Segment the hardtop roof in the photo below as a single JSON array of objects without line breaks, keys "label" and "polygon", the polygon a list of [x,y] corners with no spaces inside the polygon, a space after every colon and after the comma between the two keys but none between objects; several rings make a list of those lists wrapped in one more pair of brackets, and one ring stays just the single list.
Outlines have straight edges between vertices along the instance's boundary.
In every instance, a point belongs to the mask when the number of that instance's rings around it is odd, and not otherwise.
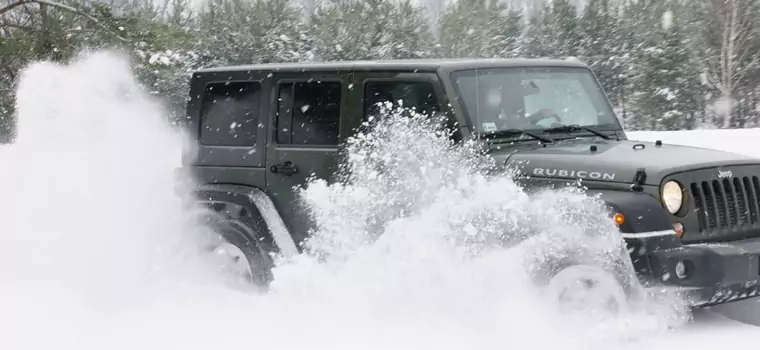
[{"label": "hardtop roof", "polygon": [[579,61],[558,59],[544,59],[540,58],[530,59],[494,59],[476,58],[474,59],[405,59],[362,61],[319,61],[284,63],[275,63],[211,67],[197,70],[198,73],[211,72],[267,71],[356,71],[384,69],[389,70],[435,71],[439,69],[444,69],[450,71],[473,68],[508,67],[581,67],[586,68],[587,66]]}]

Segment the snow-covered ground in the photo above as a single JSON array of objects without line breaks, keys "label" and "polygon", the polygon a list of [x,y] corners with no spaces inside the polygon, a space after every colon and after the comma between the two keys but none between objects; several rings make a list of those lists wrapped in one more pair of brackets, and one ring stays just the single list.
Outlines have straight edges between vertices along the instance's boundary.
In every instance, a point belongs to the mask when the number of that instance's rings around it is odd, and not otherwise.
[{"label": "snow-covered ground", "polygon": [[650,141],[661,140],[668,143],[716,149],[731,152],[738,153],[760,158],[760,129],[756,128],[748,128],[750,129],[709,130],[669,131],[644,131],[628,132],[628,137],[635,140]]},{"label": "snow-covered ground", "polygon": [[[527,252],[516,248],[485,253],[472,261],[446,239],[464,233],[493,231],[486,218],[563,234],[577,234],[574,227],[588,227],[604,215],[590,207],[562,207],[562,201],[588,205],[576,196],[528,199],[508,180],[485,180],[473,174],[459,161],[467,158],[465,153],[446,154],[435,139],[397,132],[379,150],[423,149],[431,154],[424,159],[399,159],[382,165],[416,169],[409,164],[427,164],[426,178],[386,179],[360,167],[378,160],[358,152],[360,176],[356,185],[345,188],[316,185],[305,194],[323,226],[317,248],[334,253],[326,262],[305,254],[277,269],[272,292],[265,296],[253,296],[227,287],[222,274],[197,251],[204,243],[204,230],[181,211],[182,203],[173,193],[174,170],[182,140],[161,122],[163,111],[143,96],[123,60],[101,52],[66,67],[40,63],[23,72],[18,89],[20,131],[18,143],[0,152],[0,349],[176,349],[227,348],[304,349],[493,349],[512,348],[551,349],[669,349],[676,347],[703,349],[747,344],[760,337],[760,311],[753,301],[718,310],[736,320],[705,309],[694,314],[696,321],[683,324],[652,307],[603,324],[583,318],[569,322],[548,308],[525,280],[519,265]],[[760,129],[677,133],[630,133],[632,138],[696,145],[752,154]],[[390,215],[395,198],[411,202],[409,217],[389,221],[380,240],[368,245],[361,221],[372,215]],[[581,210],[583,215],[548,215]],[[616,233],[607,226],[599,226],[600,233]]]}]

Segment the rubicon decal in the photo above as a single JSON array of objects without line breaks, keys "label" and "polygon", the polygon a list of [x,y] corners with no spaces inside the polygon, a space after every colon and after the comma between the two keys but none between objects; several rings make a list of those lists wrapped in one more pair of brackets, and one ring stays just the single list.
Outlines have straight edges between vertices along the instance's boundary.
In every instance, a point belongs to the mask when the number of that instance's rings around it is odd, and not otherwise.
[{"label": "rubicon decal", "polygon": [[573,170],[550,168],[534,168],[532,172],[534,176],[561,177],[565,177],[600,180],[614,181],[616,174],[597,171],[583,170]]}]

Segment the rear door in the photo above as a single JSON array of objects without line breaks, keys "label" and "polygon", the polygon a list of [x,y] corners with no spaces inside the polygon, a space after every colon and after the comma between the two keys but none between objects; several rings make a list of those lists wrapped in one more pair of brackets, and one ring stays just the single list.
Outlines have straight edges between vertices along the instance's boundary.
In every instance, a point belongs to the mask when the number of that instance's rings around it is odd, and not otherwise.
[{"label": "rear door", "polygon": [[330,181],[337,167],[338,145],[344,141],[347,134],[348,123],[342,123],[343,116],[349,113],[347,97],[350,86],[349,73],[335,73],[325,72],[306,75],[302,73],[274,73],[272,105],[270,109],[270,134],[266,160],[267,172],[267,190],[297,242],[306,238],[311,222],[304,207],[299,203],[294,188],[303,186],[311,176]]},{"label": "rear door", "polygon": [[263,188],[265,184],[265,149],[267,137],[266,123],[268,122],[270,81],[267,77],[268,72],[252,71],[229,71],[225,72],[204,72],[195,74],[190,87],[190,99],[187,109],[187,127],[193,142],[184,150],[182,162],[185,167],[182,171],[191,171],[194,178],[203,183],[236,183]]},{"label": "rear door", "polygon": [[265,72],[240,72],[219,72],[199,73],[193,81],[191,100],[188,107],[189,127],[195,137],[195,150],[184,155],[186,163],[204,166],[229,167],[245,167],[264,168],[264,148],[267,129],[263,127],[268,113],[267,92],[269,85]]}]

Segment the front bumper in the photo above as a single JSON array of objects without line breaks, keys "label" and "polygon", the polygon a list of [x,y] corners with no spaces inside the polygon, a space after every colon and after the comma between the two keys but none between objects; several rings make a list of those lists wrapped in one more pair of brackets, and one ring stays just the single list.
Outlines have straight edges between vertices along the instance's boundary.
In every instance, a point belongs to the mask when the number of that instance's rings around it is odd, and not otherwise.
[{"label": "front bumper", "polygon": [[[625,239],[635,267],[640,280],[645,287],[656,288],[665,287],[681,290],[689,305],[699,307],[721,304],[760,296],[760,239],[750,239],[721,243],[711,243],[682,245],[673,231],[662,231],[657,233],[637,234],[626,234]],[[683,269],[678,274],[677,267],[680,262],[685,269],[685,274]]]}]

